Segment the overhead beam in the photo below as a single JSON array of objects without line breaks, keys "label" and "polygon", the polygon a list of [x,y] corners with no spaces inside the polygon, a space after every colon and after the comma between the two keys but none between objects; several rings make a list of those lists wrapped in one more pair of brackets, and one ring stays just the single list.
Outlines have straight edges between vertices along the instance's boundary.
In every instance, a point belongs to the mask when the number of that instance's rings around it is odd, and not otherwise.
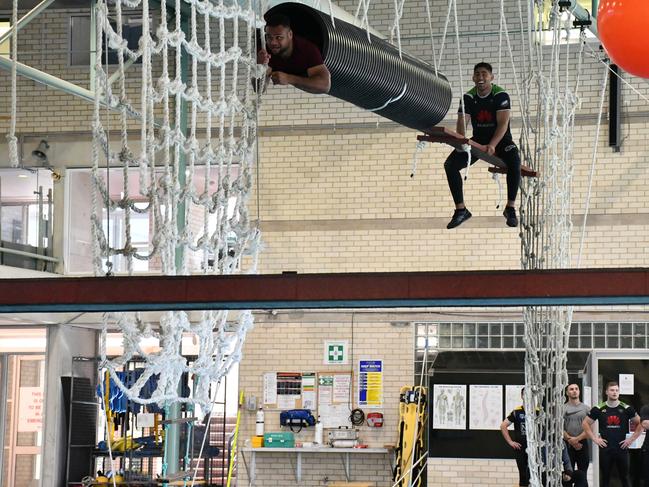
[{"label": "overhead beam", "polygon": [[161,310],[350,308],[435,307],[489,306],[510,307],[557,305],[622,305],[649,304],[649,269],[597,269],[575,270],[382,273],[248,275],[226,276],[155,276],[37,279],[0,279],[0,313],[134,311]]}]

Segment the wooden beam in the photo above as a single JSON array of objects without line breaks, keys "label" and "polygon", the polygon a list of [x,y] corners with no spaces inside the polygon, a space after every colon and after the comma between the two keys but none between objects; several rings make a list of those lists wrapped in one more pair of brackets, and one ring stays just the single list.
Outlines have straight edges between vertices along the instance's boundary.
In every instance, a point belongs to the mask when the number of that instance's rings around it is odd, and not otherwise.
[{"label": "wooden beam", "polygon": [[[433,127],[425,131],[426,135],[420,135],[416,137],[420,141],[443,143],[449,145],[457,149],[462,150],[463,146],[468,144],[471,148],[471,154],[495,167],[489,169],[490,172],[503,173],[507,173],[507,166],[501,159],[488,153],[485,146],[444,127]],[[538,177],[538,172],[524,165],[521,165],[521,175],[528,177]]]},{"label": "wooden beam", "polygon": [[434,272],[362,273],[338,274],[302,274],[215,276],[161,276],[13,279],[0,279],[0,313],[43,312],[70,312],[150,310],[251,309],[356,308],[492,306],[649,304],[649,269],[637,269],[596,269],[574,270]]}]

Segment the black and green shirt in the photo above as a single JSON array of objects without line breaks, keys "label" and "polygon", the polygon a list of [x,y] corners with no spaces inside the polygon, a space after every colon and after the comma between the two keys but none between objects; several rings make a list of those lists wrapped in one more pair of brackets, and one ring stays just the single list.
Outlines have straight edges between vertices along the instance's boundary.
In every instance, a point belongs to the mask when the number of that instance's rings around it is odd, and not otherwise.
[{"label": "black and green shirt", "polygon": [[[476,87],[464,94],[465,113],[471,117],[471,122],[473,129],[473,134],[472,139],[482,144],[488,144],[496,130],[497,124],[497,120],[496,115],[498,111],[507,110],[511,110],[511,102],[508,93],[502,88],[492,83],[492,89],[490,93],[482,98],[479,94]],[[505,147],[513,143],[510,127],[508,122],[507,130],[498,146]],[[458,113],[462,113],[462,108],[461,104]]]},{"label": "black and green shirt", "polygon": [[619,449],[622,441],[626,439],[626,436],[629,431],[629,421],[633,419],[636,415],[635,409],[631,406],[621,402],[615,407],[610,407],[605,401],[591,409],[587,416],[599,423],[599,433],[602,438],[607,441],[607,445],[606,449]]},{"label": "black and green shirt", "polygon": [[526,446],[526,417],[524,408],[522,405],[517,407],[507,416],[507,420],[514,425],[514,428],[516,440],[524,446]]}]

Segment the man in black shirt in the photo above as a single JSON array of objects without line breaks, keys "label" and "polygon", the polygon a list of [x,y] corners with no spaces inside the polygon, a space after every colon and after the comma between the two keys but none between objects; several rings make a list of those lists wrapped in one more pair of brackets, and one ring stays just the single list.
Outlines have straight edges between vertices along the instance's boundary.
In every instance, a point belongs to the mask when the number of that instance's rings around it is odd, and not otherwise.
[{"label": "man in black shirt", "polygon": [[641,408],[640,413],[640,418],[642,427],[647,431],[642,447],[642,472],[644,483],[644,487],[649,487],[649,405],[646,405]]},{"label": "man in black shirt", "polygon": [[[592,408],[582,425],[586,433],[600,448],[600,470],[601,476],[600,487],[608,487],[613,465],[617,468],[623,487],[630,487],[628,476],[629,462],[628,447],[642,432],[639,417],[633,407],[619,401],[619,384],[613,381],[607,383],[605,391],[607,397],[606,401]],[[635,432],[630,437],[626,438],[629,428],[629,420],[636,424]],[[597,420],[599,427],[599,437],[594,433],[591,426]]]},{"label": "man in black shirt", "polygon": [[[470,121],[473,128],[472,140],[485,145],[489,154],[498,156],[507,166],[507,204],[503,213],[507,226],[516,227],[518,223],[515,208],[515,202],[520,182],[521,162],[518,148],[513,142],[510,126],[511,101],[509,96],[504,89],[492,83],[494,78],[492,66],[488,63],[482,62],[475,65],[473,76],[475,87],[465,94],[459,110],[456,131],[464,136],[466,127]],[[448,183],[456,208],[453,217],[446,227],[450,229],[455,228],[470,218],[471,214],[464,204],[461,170],[467,166],[467,153],[456,150],[449,155],[444,165]],[[477,157],[471,156],[471,164],[477,161]]]},{"label": "man in black shirt", "polygon": [[[519,486],[524,487],[529,486],[529,475],[527,448],[526,432],[525,413],[524,406],[522,405],[515,408],[502,422],[500,427],[502,435],[507,443],[514,451],[515,458],[519,474]],[[511,438],[508,427],[513,423],[516,441]]]}]

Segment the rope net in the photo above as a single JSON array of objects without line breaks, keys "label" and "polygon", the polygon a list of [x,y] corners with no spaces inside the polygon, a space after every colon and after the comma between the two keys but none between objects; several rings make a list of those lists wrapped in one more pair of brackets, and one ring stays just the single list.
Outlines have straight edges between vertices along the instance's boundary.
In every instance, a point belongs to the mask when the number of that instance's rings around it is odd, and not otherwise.
[{"label": "rope net", "polygon": [[[258,99],[251,87],[251,80],[262,75],[256,63],[255,29],[261,27],[252,2],[193,0],[152,3],[147,0],[99,0],[94,11],[97,18],[93,134],[93,210],[94,270],[96,275],[111,274],[116,259],[124,262],[129,275],[138,262],[148,262],[148,268],[165,275],[208,274],[229,274],[256,271],[259,231],[250,221],[247,205],[252,187],[256,137]],[[126,396],[141,404],[187,402],[208,406],[210,382],[218,382],[239,359],[244,338],[254,322],[249,311],[233,316],[226,311],[204,311],[193,321],[186,312],[166,312],[158,323],[146,323],[138,313],[105,314],[101,345],[102,365]],[[136,356],[144,359],[144,371],[133,384],[124,384],[115,373]],[[106,354],[107,331],[117,328],[123,336],[123,355],[109,359]],[[134,244],[133,220],[147,214],[149,242],[146,246]],[[183,337],[190,336],[199,349],[198,357],[190,365],[180,351]],[[129,44],[124,26],[140,21],[142,29],[137,46]],[[193,382],[191,397],[179,397],[180,376],[189,372]],[[158,338],[160,351],[147,354],[139,347],[143,338]],[[121,173],[119,188],[110,180],[108,167]],[[110,221],[118,218],[123,223],[117,232]],[[157,387],[150,391],[150,378],[157,379]]]},{"label": "rope net", "polygon": [[[572,19],[559,8],[557,0],[527,2],[527,17],[530,27],[526,32],[524,80],[517,88],[521,101],[522,122],[521,148],[525,161],[541,175],[537,178],[525,178],[521,188],[521,252],[523,269],[568,268],[571,264],[571,191],[573,171],[573,148],[575,113],[579,106],[578,93],[584,42],[583,31],[579,53],[570,53],[570,42],[563,42],[561,38],[570,40]],[[524,309],[526,359],[524,404],[526,415],[527,448],[531,485],[561,486],[562,469],[564,391],[568,381],[566,367],[572,308],[533,306]],[[501,5],[502,25],[508,31]],[[544,25],[549,10],[549,29]],[[523,8],[519,0],[519,12],[522,20]],[[551,45],[544,45],[551,34]]]}]

